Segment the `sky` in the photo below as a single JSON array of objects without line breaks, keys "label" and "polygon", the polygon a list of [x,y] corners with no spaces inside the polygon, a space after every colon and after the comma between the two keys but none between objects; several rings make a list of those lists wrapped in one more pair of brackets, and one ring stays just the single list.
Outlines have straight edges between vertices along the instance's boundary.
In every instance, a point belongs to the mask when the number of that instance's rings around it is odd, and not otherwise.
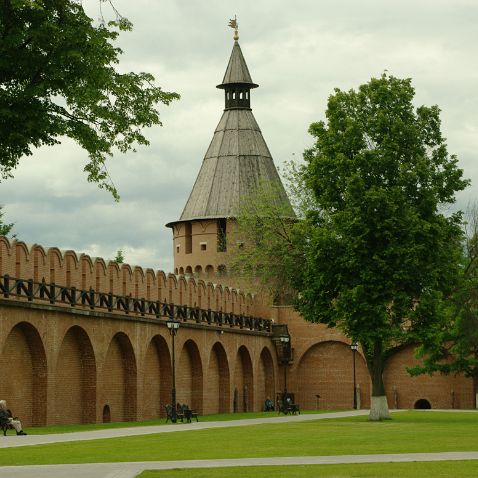
[{"label": "sky", "polygon": [[[227,22],[236,15],[239,23],[239,42],[253,80],[261,86],[251,92],[251,107],[278,168],[288,160],[301,158],[304,150],[313,144],[307,129],[312,122],[324,119],[328,98],[335,88],[346,90],[356,87],[385,72],[403,78],[412,78],[417,106],[438,104],[442,111],[442,131],[447,140],[449,153],[458,155],[460,167],[473,184],[457,196],[457,207],[464,209],[478,197],[478,27],[478,1],[474,0],[337,0],[333,1],[315,0],[240,0],[113,0],[117,10],[134,24],[134,31],[121,34],[117,44],[124,50],[120,65],[122,71],[150,71],[163,90],[180,92],[181,100],[160,108],[163,125],[145,131],[151,146],[138,148],[137,153],[117,154],[108,163],[108,169],[121,196],[117,204],[109,193],[88,182],[83,169],[88,155],[72,141],[65,138],[61,144],[36,150],[33,156],[22,159],[12,178],[0,182],[0,204],[4,205],[4,222],[15,222],[14,233],[26,243],[74,250],[112,260],[120,248],[127,263],[171,272],[173,268],[172,234],[165,224],[180,217],[224,107],[223,91],[215,88],[222,80],[233,45],[233,32]],[[100,17],[99,0],[83,0],[84,9],[95,20]],[[114,18],[112,10],[103,2],[103,16]]]}]

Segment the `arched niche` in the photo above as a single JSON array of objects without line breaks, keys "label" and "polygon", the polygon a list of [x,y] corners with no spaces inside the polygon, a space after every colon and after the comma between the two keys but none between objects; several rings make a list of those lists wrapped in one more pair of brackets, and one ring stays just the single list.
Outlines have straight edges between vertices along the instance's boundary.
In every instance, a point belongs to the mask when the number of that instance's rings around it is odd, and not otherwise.
[{"label": "arched niche", "polygon": [[56,361],[55,380],[55,423],[63,424],[96,423],[96,359],[90,339],[85,330],[78,326],[73,326],[68,330],[63,338]]},{"label": "arched niche", "polygon": [[13,410],[15,414],[21,417],[24,426],[46,426],[47,416],[47,362],[44,344],[38,331],[33,325],[27,322],[20,322],[14,326],[8,334],[3,347],[1,359],[2,381],[1,387],[3,396],[7,401],[7,406]]}]

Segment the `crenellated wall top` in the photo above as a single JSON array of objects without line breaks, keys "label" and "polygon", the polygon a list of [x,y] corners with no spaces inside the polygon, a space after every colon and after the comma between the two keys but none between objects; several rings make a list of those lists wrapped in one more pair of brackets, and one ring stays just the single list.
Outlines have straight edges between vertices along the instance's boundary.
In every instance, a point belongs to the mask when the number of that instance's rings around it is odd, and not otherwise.
[{"label": "crenellated wall top", "polygon": [[100,292],[145,299],[151,301],[169,302],[174,304],[239,314],[252,315],[269,318],[267,311],[253,295],[231,287],[212,283],[192,276],[176,275],[159,270],[119,263],[70,250],[61,250],[56,247],[45,248],[38,244],[28,245],[24,242],[16,239],[10,240],[4,236],[0,236],[0,276],[7,274],[12,277],[23,279],[31,279],[36,282],[45,282],[84,290],[91,289]]}]

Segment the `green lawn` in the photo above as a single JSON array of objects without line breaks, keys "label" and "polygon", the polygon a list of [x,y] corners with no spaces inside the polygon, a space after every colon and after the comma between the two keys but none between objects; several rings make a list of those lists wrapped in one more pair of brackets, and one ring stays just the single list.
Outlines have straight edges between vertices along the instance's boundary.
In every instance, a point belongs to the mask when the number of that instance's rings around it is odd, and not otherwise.
[{"label": "green lawn", "polygon": [[478,461],[445,461],[439,462],[389,463],[363,464],[331,465],[265,466],[245,467],[186,469],[159,471],[146,471],[140,474],[137,478],[235,478],[239,476],[243,478],[308,478],[312,477],[331,478],[348,478],[352,477],[363,478],[454,478],[469,478],[478,475]]},{"label": "green lawn", "polygon": [[366,417],[319,420],[278,424],[264,424],[240,427],[233,426],[219,429],[199,430],[118,438],[4,449],[0,449],[0,465],[105,462],[230,458],[273,456],[296,456],[417,452],[478,451],[478,413],[414,412],[401,412],[393,416],[393,420],[381,422],[368,422]]}]

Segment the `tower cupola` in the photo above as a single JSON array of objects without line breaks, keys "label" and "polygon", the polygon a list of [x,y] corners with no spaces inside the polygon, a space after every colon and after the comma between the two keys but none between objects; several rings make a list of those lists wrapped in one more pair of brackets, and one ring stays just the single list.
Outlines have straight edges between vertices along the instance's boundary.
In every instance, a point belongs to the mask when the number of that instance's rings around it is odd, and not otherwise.
[{"label": "tower cupola", "polygon": [[225,93],[225,109],[250,109],[250,90],[259,86],[253,82],[239,44],[237,40],[235,40],[233,48],[225,74],[222,83],[216,86],[220,89],[224,89]]}]

